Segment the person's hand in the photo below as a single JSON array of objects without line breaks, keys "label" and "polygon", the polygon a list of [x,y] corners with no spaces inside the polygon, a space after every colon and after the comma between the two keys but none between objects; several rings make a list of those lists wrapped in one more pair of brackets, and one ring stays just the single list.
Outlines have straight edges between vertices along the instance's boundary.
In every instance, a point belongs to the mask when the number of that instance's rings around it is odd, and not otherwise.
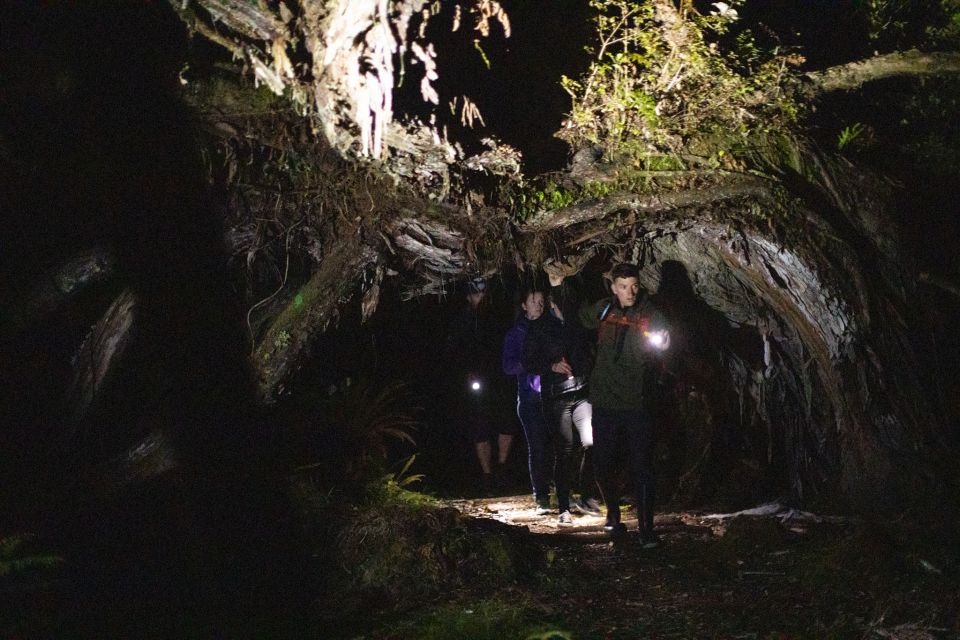
[{"label": "person's hand", "polygon": [[572,368],[564,357],[558,362],[552,364],[551,370],[557,373],[564,375],[568,377],[572,377],[573,373]]},{"label": "person's hand", "polygon": [[554,316],[560,321],[564,321],[564,317],[562,312],[558,305],[557,305],[555,301],[551,301],[550,304],[551,310]]},{"label": "person's hand", "polygon": [[543,268],[548,275],[551,286],[559,286],[567,276],[573,275],[579,272],[592,256],[592,250],[582,254],[578,254],[567,256],[560,260],[549,259],[544,263]]}]

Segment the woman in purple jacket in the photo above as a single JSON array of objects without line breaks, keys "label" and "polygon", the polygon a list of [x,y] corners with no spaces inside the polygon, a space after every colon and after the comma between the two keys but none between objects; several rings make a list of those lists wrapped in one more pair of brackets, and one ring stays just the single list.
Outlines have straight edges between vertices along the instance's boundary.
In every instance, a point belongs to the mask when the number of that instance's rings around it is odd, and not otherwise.
[{"label": "woman in purple jacket", "polygon": [[550,512],[550,487],[551,481],[547,450],[550,445],[548,431],[542,408],[539,376],[526,373],[521,362],[525,340],[532,324],[543,321],[545,298],[543,291],[531,287],[522,291],[521,306],[523,312],[505,337],[502,359],[504,372],[517,377],[518,392],[517,413],[522,425],[528,448],[528,461],[530,477],[539,516]]}]

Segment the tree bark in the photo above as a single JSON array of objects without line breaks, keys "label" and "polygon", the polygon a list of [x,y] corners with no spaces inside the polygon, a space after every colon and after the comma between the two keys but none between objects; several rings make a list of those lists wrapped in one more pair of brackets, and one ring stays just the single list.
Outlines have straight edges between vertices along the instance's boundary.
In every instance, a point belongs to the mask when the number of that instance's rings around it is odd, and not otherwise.
[{"label": "tree bark", "polygon": [[561,209],[543,212],[521,227],[522,232],[538,232],[569,228],[587,221],[596,220],[618,211],[633,211],[655,214],[687,207],[708,207],[723,201],[746,197],[760,198],[768,194],[773,186],[772,182],[748,176],[739,176],[724,183],[707,187],[674,190],[651,194],[641,194],[629,192],[618,193],[599,199],[582,202]]},{"label": "tree bark", "polygon": [[313,339],[338,318],[339,309],[357,293],[357,282],[364,272],[379,259],[376,251],[365,245],[358,246],[350,242],[343,242],[333,248],[307,283],[303,285],[277,317],[257,344],[253,353],[253,365],[257,373],[262,400],[269,402],[275,401],[278,395],[283,392],[284,384],[309,355]]},{"label": "tree bark", "polygon": [[960,54],[949,52],[926,53],[915,50],[896,52],[829,68],[822,71],[807,73],[804,77],[810,85],[805,90],[810,96],[841,90],[854,90],[866,83],[893,77],[914,76],[940,76],[960,73]]}]

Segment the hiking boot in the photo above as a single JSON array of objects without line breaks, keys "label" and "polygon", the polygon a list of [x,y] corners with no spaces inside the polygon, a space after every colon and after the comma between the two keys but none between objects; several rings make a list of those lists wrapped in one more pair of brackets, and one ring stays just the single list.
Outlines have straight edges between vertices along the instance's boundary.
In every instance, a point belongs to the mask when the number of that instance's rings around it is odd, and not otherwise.
[{"label": "hiking boot", "polygon": [[642,549],[652,549],[659,546],[660,540],[659,538],[653,530],[640,530],[640,545]]},{"label": "hiking boot", "polygon": [[598,517],[602,515],[602,511],[597,500],[592,498],[585,499],[580,499],[575,501],[572,506],[572,510],[581,514],[591,516]]},{"label": "hiking boot", "polygon": [[552,508],[551,510],[549,499],[537,499],[535,511],[536,515],[546,515],[552,513]]},{"label": "hiking boot", "polygon": [[618,502],[607,502],[607,509],[606,520],[603,529],[609,534],[611,538],[617,539],[622,538],[626,531],[626,527],[621,522],[621,514]]},{"label": "hiking boot", "polygon": [[571,526],[573,523],[573,519],[570,511],[564,511],[560,513],[557,522],[558,526]]}]

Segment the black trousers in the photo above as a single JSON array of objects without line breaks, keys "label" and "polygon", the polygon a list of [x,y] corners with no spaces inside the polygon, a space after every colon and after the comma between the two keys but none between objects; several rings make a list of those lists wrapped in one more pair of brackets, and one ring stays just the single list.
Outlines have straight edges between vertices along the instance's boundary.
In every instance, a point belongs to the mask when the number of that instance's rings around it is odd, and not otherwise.
[{"label": "black trousers", "polygon": [[551,475],[549,465],[549,459],[551,440],[542,405],[540,394],[535,392],[522,392],[518,395],[517,414],[522,425],[528,449],[528,466],[533,492],[537,501],[549,501],[550,483]]},{"label": "black trousers", "polygon": [[626,447],[629,459],[628,466],[631,486],[641,531],[653,531],[653,508],[655,497],[655,478],[653,466],[654,445],[653,432],[653,421],[646,410],[610,410],[595,406],[593,410],[594,460],[599,486],[607,506],[608,522],[615,523],[620,521],[619,499],[620,489],[617,477],[617,461],[622,447]]}]

